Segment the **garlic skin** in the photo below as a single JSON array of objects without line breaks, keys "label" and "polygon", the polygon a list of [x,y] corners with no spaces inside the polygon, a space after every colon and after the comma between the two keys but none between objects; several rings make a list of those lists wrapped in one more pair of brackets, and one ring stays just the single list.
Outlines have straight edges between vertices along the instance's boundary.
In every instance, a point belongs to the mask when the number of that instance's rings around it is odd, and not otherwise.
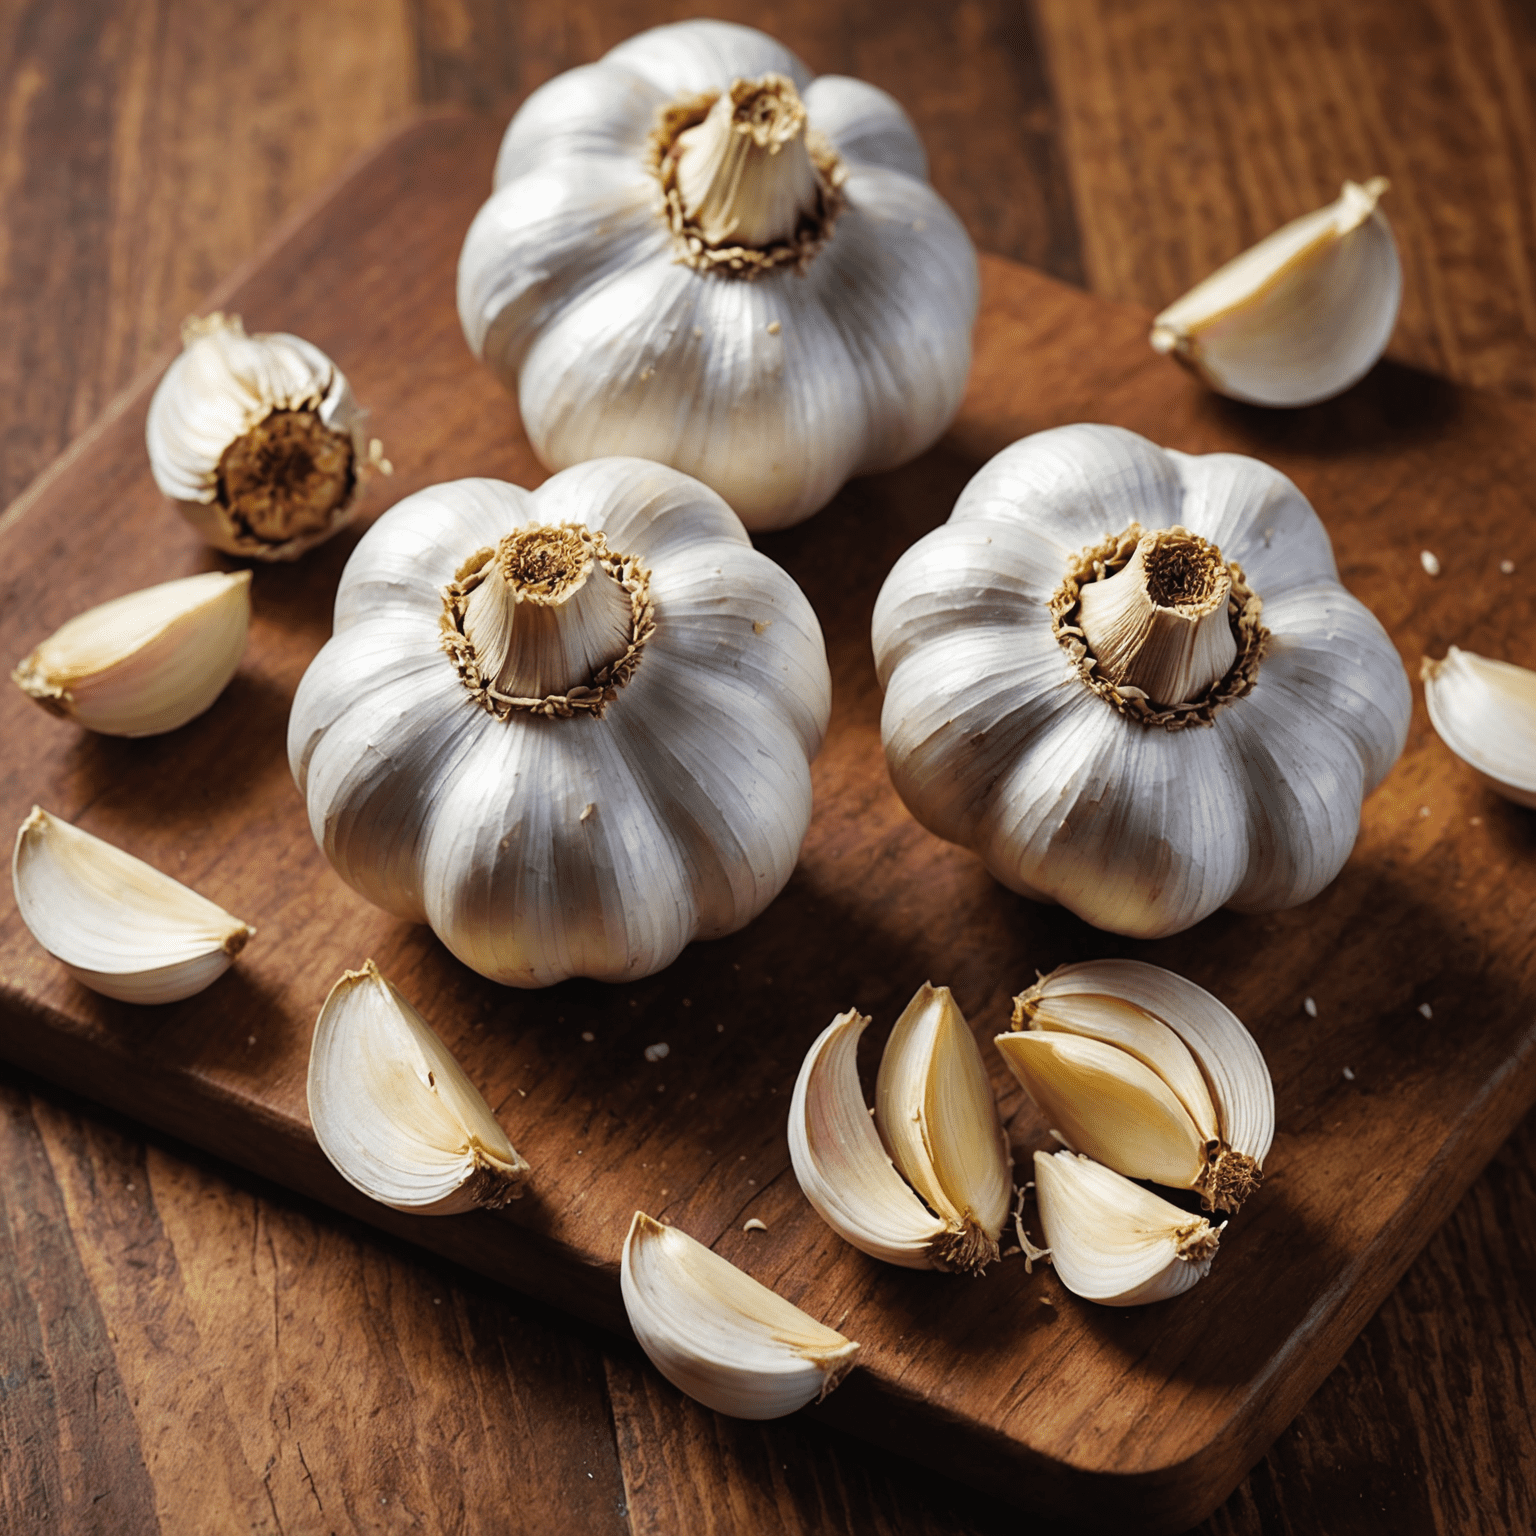
[{"label": "garlic skin", "polygon": [[1291,222],[1229,262],[1156,317],[1150,337],[1153,348],[1187,365],[1214,390],[1240,401],[1267,406],[1298,407],[1329,399],[1352,386],[1372,368],[1390,342],[1402,292],[1401,266],[1391,228],[1377,204],[1389,183],[1379,176],[1362,185],[1346,180],[1336,202]]},{"label": "garlic skin", "polygon": [[607,459],[564,470],[533,492],[490,480],[461,480],[418,492],[386,512],[357,544],[337,591],[334,634],[303,677],[289,718],[289,760],[317,841],[340,876],[377,906],[414,922],[427,922],[461,960],[494,981],[531,988],[576,975],[621,982],[667,966],[693,937],[716,937],[743,927],[777,895],[794,868],[811,814],[810,764],[827,729],[831,685],[820,624],[790,576],[755,549],[729,507],[698,481],[646,460]]},{"label": "garlic skin", "polygon": [[891,97],[860,80],[811,74],[795,56],[759,31],[716,20],[658,26],[538,88],[515,116],[502,143],[493,193],[470,228],[459,262],[458,309],[468,345],[517,396],[524,428],[541,462],[554,469],[610,453],[647,456],[698,477],[725,497],[753,532],[791,526],[825,505],[848,478],[904,464],[936,441],[960,407],[980,286],[974,250],[960,222],[927,183],[925,154],[908,119]]},{"label": "garlic skin", "polygon": [[[1003,450],[971,479],[947,523],[920,539],[894,566],[875,605],[871,639],[883,688],[882,737],[894,786],[917,820],[940,837],[973,849],[1002,884],[1033,899],[1059,902],[1099,928],[1146,939],[1179,932],[1225,904],[1242,911],[1270,911],[1310,900],[1338,874],[1358,834],[1361,802],[1402,753],[1412,701],[1397,650],[1373,616],[1340,585],[1328,537],[1316,514],[1289,479],[1257,460],[1232,454],[1185,455],[1108,425],[1076,425],[1038,433]],[[1156,689],[1193,687],[1210,663],[1200,630],[1214,628],[1242,641],[1236,662],[1212,688],[1184,697],[1154,697]],[[1139,589],[1104,612],[1078,614],[1078,598],[1116,561]],[[1226,609],[1207,600],[1222,580],[1229,583]],[[1095,652],[1114,654],[1116,674],[1106,675]]]},{"label": "garlic skin", "polygon": [[37,941],[83,985],[108,997],[139,1004],[169,1003],[197,994],[222,975],[256,931],[156,868],[35,806],[18,831],[13,854],[13,888],[20,915]]},{"label": "garlic skin", "polygon": [[484,1099],[425,1019],[368,959],[361,970],[345,972],[326,998],[314,1030],[307,1079],[308,1110],[315,1134],[328,1159],[350,1184],[384,1205],[414,1214],[451,1215],[482,1206],[496,1208],[517,1197],[529,1165],[511,1144]]},{"label": "garlic skin", "polygon": [[1167,1299],[1187,1291],[1208,1273],[1219,1242],[1220,1231],[1109,1169],[1071,1151],[1034,1153],[1036,1200],[1053,1267],[1064,1286],[1079,1297],[1106,1305],[1135,1306]]},{"label": "garlic skin", "polygon": [[1436,732],[1450,749],[1469,764],[1494,791],[1515,803],[1536,808],[1536,672],[1451,646],[1442,660],[1423,659],[1421,673],[1429,715]]},{"label": "garlic skin", "polygon": [[837,1017],[811,1047],[799,1072],[790,1107],[788,1134],[792,1165],[806,1198],[830,1226],[863,1253],[903,1267],[979,1273],[998,1256],[998,1239],[1010,1209],[1011,1159],[979,1049],[949,989],[924,984],[897,1022],[881,1060],[873,1117],[865,1106],[856,1068],[857,1041],[870,1020],[853,1009]]},{"label": "garlic skin", "polygon": [[130,737],[148,736],[175,730],[210,707],[237,671],[246,640],[250,616],[250,571],[227,573],[214,571],[157,585],[98,605],[72,618],[21,661],[12,673],[13,681],[44,708],[99,733]]},{"label": "garlic skin", "polygon": [[637,1211],[624,1243],[620,1274],[623,1299],[635,1336],[656,1368],[679,1389],[718,1412],[734,1417],[761,1420],[781,1417],[828,1395],[854,1365],[860,1346],[816,1321],[694,1239]]},{"label": "garlic skin", "polygon": [[227,553],[267,561],[290,561],[335,533],[351,519],[372,469],[389,470],[377,442],[370,444],[363,432],[364,417],[341,370],[316,346],[289,333],[247,335],[239,317],[216,314],[188,320],[183,327],[183,351],[165,373],[151,401],[145,431],[151,468],[158,487],[209,544]]}]

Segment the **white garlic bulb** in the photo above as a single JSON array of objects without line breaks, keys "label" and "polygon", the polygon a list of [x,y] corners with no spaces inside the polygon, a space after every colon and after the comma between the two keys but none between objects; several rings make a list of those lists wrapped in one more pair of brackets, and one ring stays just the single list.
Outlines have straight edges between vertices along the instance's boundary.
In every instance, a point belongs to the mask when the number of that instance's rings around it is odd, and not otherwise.
[{"label": "white garlic bulb", "polygon": [[1443,660],[1423,659],[1421,673],[1430,720],[1441,739],[1499,794],[1520,805],[1536,806],[1536,672],[1451,646]]},{"label": "white garlic bulb", "polygon": [[214,571],[165,583],[99,604],[70,620],[23,659],[12,673],[13,681],[45,708],[103,734],[136,737],[173,731],[210,707],[236,672],[246,641],[250,615],[250,572],[225,573]]},{"label": "white garlic bulb", "polygon": [[1210,387],[1237,400],[1268,406],[1294,407],[1315,403],[1340,394],[1365,375],[1385,351],[1393,330],[1402,292],[1401,266],[1391,228],[1377,204],[1389,183],[1379,176],[1362,185],[1347,180],[1336,202],[1295,220],[1229,262],[1156,317],[1151,335],[1152,346],[1191,367]]},{"label": "white garlic bulb", "polygon": [[795,865],[811,814],[810,764],[828,726],[830,679],[820,627],[806,598],[783,570],[755,549],[728,505],[701,483],[653,462],[607,458],[562,471],[534,492],[487,479],[433,486],[396,504],[366,533],[346,566],[336,599],[335,633],[301,680],[289,721],[289,758],[318,842],[340,875],[370,900],[409,921],[428,922],[458,958],[492,980],[541,987],[575,974],[618,982],[665,967],[691,939],[731,933],[752,919],[783,887]]},{"label": "white garlic bulb", "polygon": [[1064,1286],[1076,1295],[1105,1305],[1134,1306],[1167,1299],[1188,1290],[1208,1273],[1221,1235],[1205,1218],[1186,1212],[1117,1173],[1071,1151],[1034,1154],[1036,1200],[1053,1267]]},{"label": "white garlic bulb", "polygon": [[864,1103],[856,1068],[857,1041],[870,1020],[853,1009],[837,1017],[810,1048],[797,1080],[790,1109],[788,1136],[792,1163],[803,1192],[824,1220],[854,1246],[884,1261],[906,1267],[979,1273],[998,1256],[998,1239],[1009,1212],[1011,1160],[982,1059],[969,1027],[948,988],[923,985],[896,1023],[881,1060],[873,1118]]},{"label": "white garlic bulb", "polygon": [[1182,455],[1112,426],[1078,425],[1038,433],[1001,452],[970,481],[949,519],[902,555],[882,588],[873,617],[873,649],[884,689],[882,736],[894,785],[918,821],[941,837],[974,849],[1003,884],[1036,900],[1058,901],[1098,927],[1142,938],[1178,932],[1223,905],[1259,912],[1303,903],[1336,877],[1357,837],[1362,800],[1398,758],[1406,738],[1411,692],[1395,648],[1374,617],[1340,585],[1326,530],[1290,480],[1260,461],[1232,454]]},{"label": "white garlic bulb", "polygon": [[524,427],[542,463],[557,468],[606,454],[635,454],[667,463],[713,486],[753,531],[789,526],[821,508],[849,477],[904,464],[938,439],[958,409],[966,380],[979,283],[974,249],[958,220],[927,183],[925,153],[901,107],[877,88],[842,76],[813,77],[794,55],[757,30],[718,21],[689,21],[649,30],[537,89],[508,127],[496,169],[496,190],[472,224],[459,262],[458,307],[468,344],[517,395]]},{"label": "white garlic bulb", "polygon": [[256,931],[178,881],[112,845],[35,807],[18,830],[13,856],[13,888],[20,915],[35,938],[83,985],[104,995],[134,1004],[175,1002],[201,991],[222,975]]},{"label": "white garlic bulb", "polygon": [[637,1339],[657,1369],[678,1388],[718,1412],[739,1418],[764,1420],[781,1417],[827,1395],[855,1364],[860,1345],[821,1324],[688,1235],[636,1211],[623,1248],[620,1277],[625,1309]]},{"label": "white garlic bulb", "polygon": [[216,314],[188,320],[183,327],[184,350],[165,373],[151,401],[145,431],[155,483],[208,543],[228,553],[264,560],[291,560],[338,531],[353,515],[371,469],[389,470],[378,445],[363,436],[364,415],[340,369],[316,346],[286,332],[248,336],[239,318]]},{"label": "white garlic bulb", "polygon": [[323,1152],[347,1181],[381,1204],[417,1214],[452,1214],[483,1206],[495,1208],[518,1196],[528,1164],[513,1147],[482,1096],[426,1020],[369,960],[360,971],[344,973],[328,995],[314,1029],[307,1078],[307,1100],[311,1122]]}]

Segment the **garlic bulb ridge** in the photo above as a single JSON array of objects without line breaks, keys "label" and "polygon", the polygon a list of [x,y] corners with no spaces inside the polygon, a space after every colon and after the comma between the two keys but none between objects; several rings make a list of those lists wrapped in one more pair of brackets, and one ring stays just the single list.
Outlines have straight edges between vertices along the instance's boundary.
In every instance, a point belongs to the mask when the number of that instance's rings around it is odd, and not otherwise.
[{"label": "garlic bulb ridge", "polygon": [[1536,806],[1536,672],[1451,646],[1442,660],[1423,659],[1421,674],[1430,720],[1441,739],[1499,794],[1519,805]]}]

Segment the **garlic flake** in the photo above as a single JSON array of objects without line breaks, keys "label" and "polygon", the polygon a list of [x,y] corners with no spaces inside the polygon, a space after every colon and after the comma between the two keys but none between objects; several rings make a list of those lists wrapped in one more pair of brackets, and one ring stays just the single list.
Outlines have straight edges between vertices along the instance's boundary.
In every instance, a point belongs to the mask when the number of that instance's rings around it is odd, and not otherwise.
[{"label": "garlic flake", "polygon": [[181,1000],[205,989],[224,972],[256,931],[163,872],[35,806],[18,831],[13,857],[13,887],[20,915],[35,938],[83,985],[108,997],[148,1005]]},{"label": "garlic flake", "polygon": [[1423,659],[1421,673],[1430,719],[1441,739],[1499,794],[1520,805],[1536,806],[1536,672],[1508,663],[1487,658],[1451,646],[1443,660]]},{"label": "garlic flake", "polygon": [[519,1185],[530,1166],[513,1147],[483,1098],[426,1020],[368,959],[361,970],[344,973],[326,999],[314,1031],[307,1078],[308,1113],[323,1152],[348,1182],[379,1203],[417,1214],[455,1214],[478,1206],[497,1207],[520,1195]]},{"label": "garlic flake", "polygon": [[624,1244],[621,1263],[621,1289],[629,1321],[641,1346],[658,1370],[679,1389],[720,1413],[746,1419],[777,1419],[827,1395],[855,1364],[860,1346],[821,1324],[694,1239],[637,1211]]},{"label": "garlic flake", "polygon": [[1390,226],[1376,204],[1389,185],[1381,176],[1360,185],[1347,180],[1336,202],[1291,222],[1222,267],[1155,318],[1151,346],[1190,366],[1210,387],[1235,399],[1268,406],[1303,406],[1333,397],[1362,378],[1387,348],[1395,321],[1402,290],[1401,266]]},{"label": "garlic flake", "polygon": [[234,675],[244,648],[250,618],[250,572],[214,572],[168,582],[114,599],[77,615],[34,649],[12,672],[13,681],[45,708],[103,734],[136,737],[172,731],[209,708]]}]

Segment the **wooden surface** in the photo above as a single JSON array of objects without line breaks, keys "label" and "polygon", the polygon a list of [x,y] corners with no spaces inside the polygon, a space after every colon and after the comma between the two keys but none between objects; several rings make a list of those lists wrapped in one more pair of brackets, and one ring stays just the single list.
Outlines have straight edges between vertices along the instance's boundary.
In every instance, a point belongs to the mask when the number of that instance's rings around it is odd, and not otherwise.
[{"label": "wooden surface", "polygon": [[[214,1524],[378,1528],[400,1467],[454,1447],[453,1481],[505,1476],[495,1454],[413,1391],[428,1375],[472,1401],[477,1384],[441,1358],[463,1323],[410,1335],[388,1317],[398,1278],[421,1269],[371,1238],[372,1286],[317,1251],[332,1226],[259,1189],[206,1174],[241,1212],[221,1227],[201,1186],[164,1173],[187,1165],[132,1138],[88,1147],[75,1111],[38,1097],[17,1100],[15,1164],[38,1178],[6,1189],[20,1340],[7,1343],[3,1413],[7,1505],[42,1490],[81,1529],[209,1529],[206,1482],[182,1413],[191,1381],[201,1424],[233,1426],[245,1462]],[[589,56],[657,14],[619,7],[512,10],[499,23],[445,6],[394,21],[375,7],[364,25],[338,8],[325,19],[331,54],[317,60],[283,6],[266,6],[200,35],[177,8],[9,12],[5,292],[15,404],[5,441],[7,485],[14,490],[160,342],[220,270],[246,251],[241,228],[261,227],[416,93],[506,103],[556,68]],[[1297,8],[1224,7],[1192,64],[1165,9],[1140,4],[1103,18],[1119,49],[1095,53],[1052,7],[1042,12],[1043,56],[1016,17],[974,6],[882,31],[847,11],[759,16],[820,67],[864,72],[901,94],[927,137],[939,185],[983,240],[1074,275],[1133,238],[1178,251],[1185,202],[1148,197],[1115,228],[1093,104],[1115,99],[1116,70],[1159,106],[1161,131],[1229,197],[1203,200],[1201,229],[1240,244],[1234,182],[1252,172],[1230,140],[1232,102],[1251,115],[1246,145],[1319,162],[1319,184],[1338,179],[1328,134],[1343,106],[1365,101],[1371,71],[1392,79],[1404,153],[1435,184],[1434,221],[1405,241],[1411,283],[1401,347],[1434,343],[1464,377],[1508,353],[1493,381],[1529,390],[1529,323],[1477,326],[1477,303],[1426,308],[1416,270],[1455,271],[1485,310],[1529,278],[1532,244],[1517,197],[1488,200],[1485,179],[1530,166],[1529,49],[1513,13],[1362,7],[1318,19]],[[1469,1199],[1305,1415],[1214,1521],[1219,1529],[1524,1529],[1531,1523],[1532,1204],[1529,1129]],[[745,1432],[690,1409],[642,1373],[626,1387],[610,1356],[606,1395],[632,1528],[987,1529],[996,1518],[941,1486],[891,1480],[880,1464],[793,1425]],[[322,1340],[301,1363],[233,1390],[214,1297],[242,1316],[265,1285],[295,1298]],[[581,1388],[514,1390],[544,1377],[503,1349],[493,1395],[520,1403],[517,1482],[551,1501],[569,1486],[545,1439],[580,1444]],[[291,1436],[300,1382],[387,1328],[393,1353],[347,1389],[361,1405],[349,1437]],[[1429,131],[1460,101],[1439,65],[1446,52],[1498,67],[1503,95],[1468,98],[1454,135]],[[505,1529],[507,1510],[467,1495],[462,1519],[441,1498],[412,1504],[429,1526]],[[154,1189],[155,1213],[114,1244],[103,1189]],[[212,215],[187,217],[177,242],[148,247],[200,178]],[[300,1236],[258,1265],[258,1228],[287,1220]],[[596,1465],[581,1519],[596,1530],[608,1491]],[[1490,57],[1478,40],[1499,24],[1511,35]],[[124,1284],[137,1260],[160,1283]],[[1229,115],[1212,110],[1211,82],[1221,83]],[[40,1222],[52,1187],[61,1225]],[[529,1505],[527,1529],[549,1528]]]}]

